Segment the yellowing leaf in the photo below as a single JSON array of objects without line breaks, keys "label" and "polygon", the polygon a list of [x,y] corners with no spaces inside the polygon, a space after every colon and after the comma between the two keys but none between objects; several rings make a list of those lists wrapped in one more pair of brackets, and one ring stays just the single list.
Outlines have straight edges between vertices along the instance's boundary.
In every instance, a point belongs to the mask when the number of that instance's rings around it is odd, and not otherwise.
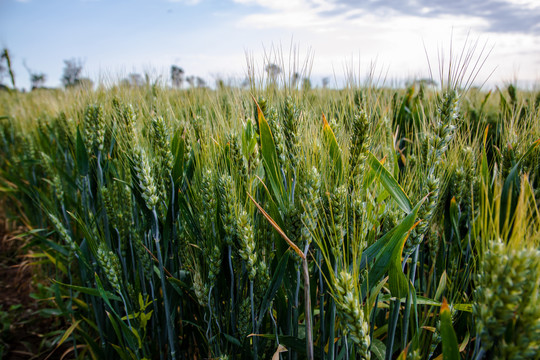
[{"label": "yellowing leaf", "polygon": [[333,171],[335,172],[336,180],[339,184],[343,171],[343,168],[341,151],[340,149],[334,133],[327,121],[325,116],[323,112],[323,130],[324,144],[328,153],[332,166]]},{"label": "yellowing leaf", "polygon": [[272,357],[272,360],[279,360],[279,354],[283,352],[287,352],[288,351],[284,346],[280,344],[276,350]]},{"label": "yellowing leaf", "polygon": [[440,317],[440,329],[442,341],[443,351],[443,360],[460,360],[459,349],[456,335],[452,325],[451,312],[446,299],[447,298],[443,298],[443,302],[441,306]]}]

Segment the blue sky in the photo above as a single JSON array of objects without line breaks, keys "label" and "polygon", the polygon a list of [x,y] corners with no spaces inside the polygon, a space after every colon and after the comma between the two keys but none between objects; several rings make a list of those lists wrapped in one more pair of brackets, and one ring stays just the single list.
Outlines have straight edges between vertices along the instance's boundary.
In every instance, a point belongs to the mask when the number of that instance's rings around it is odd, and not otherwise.
[{"label": "blue sky", "polygon": [[452,39],[454,51],[460,50],[469,34],[469,42],[479,41],[479,47],[486,43],[491,53],[477,78],[481,84],[493,70],[489,83],[494,85],[516,80],[527,87],[540,82],[540,0],[534,0],[275,0],[134,0],[63,0],[0,0],[0,46],[10,49],[18,87],[29,87],[29,77],[22,61],[33,71],[47,74],[47,86],[59,86],[64,59],[77,58],[84,62],[85,75],[96,81],[111,82],[132,73],[148,72],[155,77],[168,78],[168,70],[173,63],[181,66],[188,75],[202,76],[210,84],[218,77],[244,78],[247,69],[246,52],[255,60],[257,70],[261,70],[266,57],[273,58],[271,49],[280,49],[285,67],[289,68],[289,51],[291,44],[298,46],[298,62],[302,63],[307,58],[312,58],[311,76],[316,84],[326,75],[339,83],[349,71],[362,78],[369,72],[388,82],[429,76],[426,52],[436,73],[438,66],[437,52],[442,49],[447,53]]}]

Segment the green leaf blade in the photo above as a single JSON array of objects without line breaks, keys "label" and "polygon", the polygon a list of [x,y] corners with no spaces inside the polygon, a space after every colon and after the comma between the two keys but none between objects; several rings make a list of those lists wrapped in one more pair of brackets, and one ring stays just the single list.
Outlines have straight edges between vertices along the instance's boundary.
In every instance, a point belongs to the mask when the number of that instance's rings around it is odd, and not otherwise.
[{"label": "green leaf blade", "polygon": [[368,152],[367,162],[374,171],[376,172],[376,176],[379,180],[383,186],[392,196],[398,205],[404,212],[409,213],[412,211],[412,205],[410,200],[402,188],[397,181],[391,174],[374,155],[370,152]]}]

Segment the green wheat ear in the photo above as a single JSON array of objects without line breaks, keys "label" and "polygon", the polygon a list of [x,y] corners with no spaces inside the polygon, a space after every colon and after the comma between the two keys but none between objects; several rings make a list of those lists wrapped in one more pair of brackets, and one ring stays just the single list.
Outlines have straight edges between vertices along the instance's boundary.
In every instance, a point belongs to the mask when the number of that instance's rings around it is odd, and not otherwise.
[{"label": "green wheat ear", "polygon": [[236,199],[235,195],[236,187],[231,176],[229,175],[224,175],[219,178],[218,186],[221,194],[221,219],[223,223],[223,227],[225,232],[225,236],[224,240],[227,245],[232,245],[237,233],[236,228],[235,210]]},{"label": "green wheat ear", "polygon": [[161,166],[162,170],[165,171],[165,179],[172,170],[174,159],[173,155],[171,151],[170,146],[168,135],[169,133],[169,129],[163,117],[159,116],[152,119],[153,139],[154,144]]},{"label": "green wheat ear", "polygon": [[288,157],[290,161],[293,168],[296,168],[298,164],[298,158],[300,151],[300,137],[298,131],[299,120],[300,113],[293,101],[292,96],[287,96],[285,102],[283,109],[283,125],[285,141]]},{"label": "green wheat ear", "polygon": [[253,228],[250,217],[246,210],[240,207],[237,211],[237,221],[236,225],[238,233],[239,243],[239,253],[241,258],[246,262],[249,279],[253,281],[256,275],[257,269],[256,265],[257,261],[257,255],[255,251],[255,241]]},{"label": "green wheat ear", "polygon": [[208,304],[208,298],[209,288],[205,284],[203,280],[202,275],[200,270],[193,270],[192,273],[193,289],[199,304],[205,308]]},{"label": "green wheat ear", "polygon": [[480,266],[480,270],[477,280],[477,288],[474,294],[473,314],[475,318],[477,331],[483,348],[488,351],[495,357],[518,359],[531,359],[538,355],[540,350],[540,306],[538,292],[540,284],[540,251],[536,249],[511,249],[500,240],[492,240]]},{"label": "green wheat ear", "polygon": [[277,111],[273,106],[268,109],[268,115],[265,114],[265,116],[271,131],[275,145],[280,167],[284,169],[287,167],[287,149],[285,139],[284,130],[282,125],[282,121]]},{"label": "green wheat ear", "polygon": [[348,197],[347,185],[342,185],[335,189],[334,193],[329,195],[330,199],[330,216],[328,217],[329,225],[329,234],[332,246],[331,250],[337,259],[342,250],[343,242],[347,230],[346,225],[346,213]]},{"label": "green wheat ear", "polygon": [[426,181],[427,200],[423,204],[418,213],[418,218],[422,220],[421,224],[411,232],[411,236],[407,240],[403,251],[405,255],[410,255],[416,247],[421,243],[429,228],[431,221],[436,209],[439,196],[440,183],[439,179],[432,174],[430,174]]},{"label": "green wheat ear", "polygon": [[216,220],[218,200],[216,195],[215,186],[215,181],[214,172],[210,169],[206,169],[204,173],[201,178],[201,190],[202,210],[200,220],[201,226],[205,227],[206,232],[209,236],[213,236],[215,232],[215,222]]},{"label": "green wheat ear", "polygon": [[369,350],[370,343],[369,328],[369,323],[366,321],[362,307],[360,294],[356,291],[353,276],[346,271],[341,271],[335,279],[334,287],[336,304],[341,315],[344,321],[347,333],[350,337],[360,348],[360,354],[362,359],[370,359],[371,354]]},{"label": "green wheat ear", "polygon": [[104,272],[107,279],[113,288],[119,293],[121,293],[123,288],[122,285],[122,274],[121,269],[120,262],[118,258],[114,252],[110,250],[103,244],[98,247],[97,254],[97,259],[100,265]]},{"label": "green wheat ear", "polygon": [[316,168],[312,167],[307,173],[302,187],[300,192],[301,202],[304,210],[301,214],[301,219],[303,226],[301,232],[302,245],[310,244],[313,238],[313,234],[315,233],[319,217],[320,194],[319,195],[321,183],[320,179],[320,175]]},{"label": "green wheat ear", "polygon": [[105,121],[103,107],[100,105],[89,105],[86,109],[84,117],[83,126],[83,130],[86,149],[91,153],[95,147],[98,151],[103,151],[104,144],[105,126]]},{"label": "green wheat ear", "polygon": [[73,259],[73,255],[76,253],[77,247],[76,243],[75,243],[70,235],[69,235],[67,230],[57,217],[49,213],[49,217],[60,237],[68,247],[69,248],[68,259],[69,263]]},{"label": "green wheat ear", "polygon": [[366,112],[362,110],[354,114],[350,139],[349,158],[349,164],[351,176],[356,184],[359,180],[358,179],[359,176],[366,158],[370,138],[369,133],[369,123]]},{"label": "green wheat ear", "polygon": [[133,152],[133,167],[137,177],[137,181],[141,190],[143,199],[145,200],[146,205],[149,210],[153,210],[157,205],[159,200],[157,190],[151,166],[145,151],[140,147],[136,147]]},{"label": "green wheat ear", "polygon": [[138,259],[139,259],[139,263],[142,268],[143,275],[147,281],[152,278],[153,268],[153,263],[151,257],[146,248],[142,240],[140,235],[132,229],[131,232],[131,239],[133,243],[132,246]]}]

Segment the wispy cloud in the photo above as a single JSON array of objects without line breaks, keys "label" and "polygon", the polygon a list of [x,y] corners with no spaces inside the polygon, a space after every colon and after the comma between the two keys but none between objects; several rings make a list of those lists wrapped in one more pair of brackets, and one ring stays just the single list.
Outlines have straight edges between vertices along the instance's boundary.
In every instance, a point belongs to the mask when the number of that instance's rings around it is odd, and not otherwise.
[{"label": "wispy cloud", "polygon": [[395,16],[407,16],[423,18],[432,18],[448,16],[476,18],[485,21],[485,31],[497,33],[517,33],[540,34],[540,1],[534,0],[382,0],[359,1],[352,0],[234,0],[238,3],[248,5],[256,5],[265,9],[265,11],[253,14],[244,19],[244,23],[268,28],[272,24],[291,28],[324,26],[331,22],[353,20],[369,15],[373,15],[387,18]]},{"label": "wispy cloud", "polygon": [[[402,14],[423,17],[434,17],[446,15],[475,17],[480,18],[486,21],[488,25],[487,31],[494,32],[507,32],[540,33],[540,7],[535,6],[533,2],[516,0],[511,1],[507,0],[486,0],[482,1],[460,0],[449,1],[445,0],[381,0],[372,2],[364,2],[366,10],[376,10],[387,11],[392,10]],[[336,0],[343,10],[358,8],[358,3],[352,0]]]},{"label": "wispy cloud", "polygon": [[[412,77],[425,73],[427,65],[426,54],[432,63],[443,61],[439,57],[448,45],[444,43],[449,40],[455,47],[460,48],[465,45],[477,42],[479,53],[486,42],[486,53],[493,47],[488,60],[482,68],[480,77],[485,79],[496,68],[496,75],[514,73],[528,79],[538,78],[537,64],[540,47],[540,0],[532,0],[337,0],[233,0],[238,4],[245,5],[249,12],[234,22],[238,27],[252,31],[271,29],[274,37],[283,39],[292,34],[296,41],[309,43],[316,55],[317,73],[340,72],[339,59],[360,59],[365,64],[366,60],[375,61],[380,68],[388,69],[388,76],[402,77],[406,74]],[[343,64],[347,72],[353,65]]]},{"label": "wispy cloud", "polygon": [[187,5],[195,5],[199,4],[202,0],[167,0],[168,2],[173,3],[183,3]]},{"label": "wispy cloud", "polygon": [[[338,7],[330,1],[318,0],[233,0],[237,3],[247,5],[256,5],[265,9],[260,12],[254,12],[240,20],[239,24],[245,26],[259,28],[288,28],[292,29],[305,28],[311,29],[317,32],[329,30],[343,14],[334,12]],[[327,14],[333,14],[328,17]]]}]

